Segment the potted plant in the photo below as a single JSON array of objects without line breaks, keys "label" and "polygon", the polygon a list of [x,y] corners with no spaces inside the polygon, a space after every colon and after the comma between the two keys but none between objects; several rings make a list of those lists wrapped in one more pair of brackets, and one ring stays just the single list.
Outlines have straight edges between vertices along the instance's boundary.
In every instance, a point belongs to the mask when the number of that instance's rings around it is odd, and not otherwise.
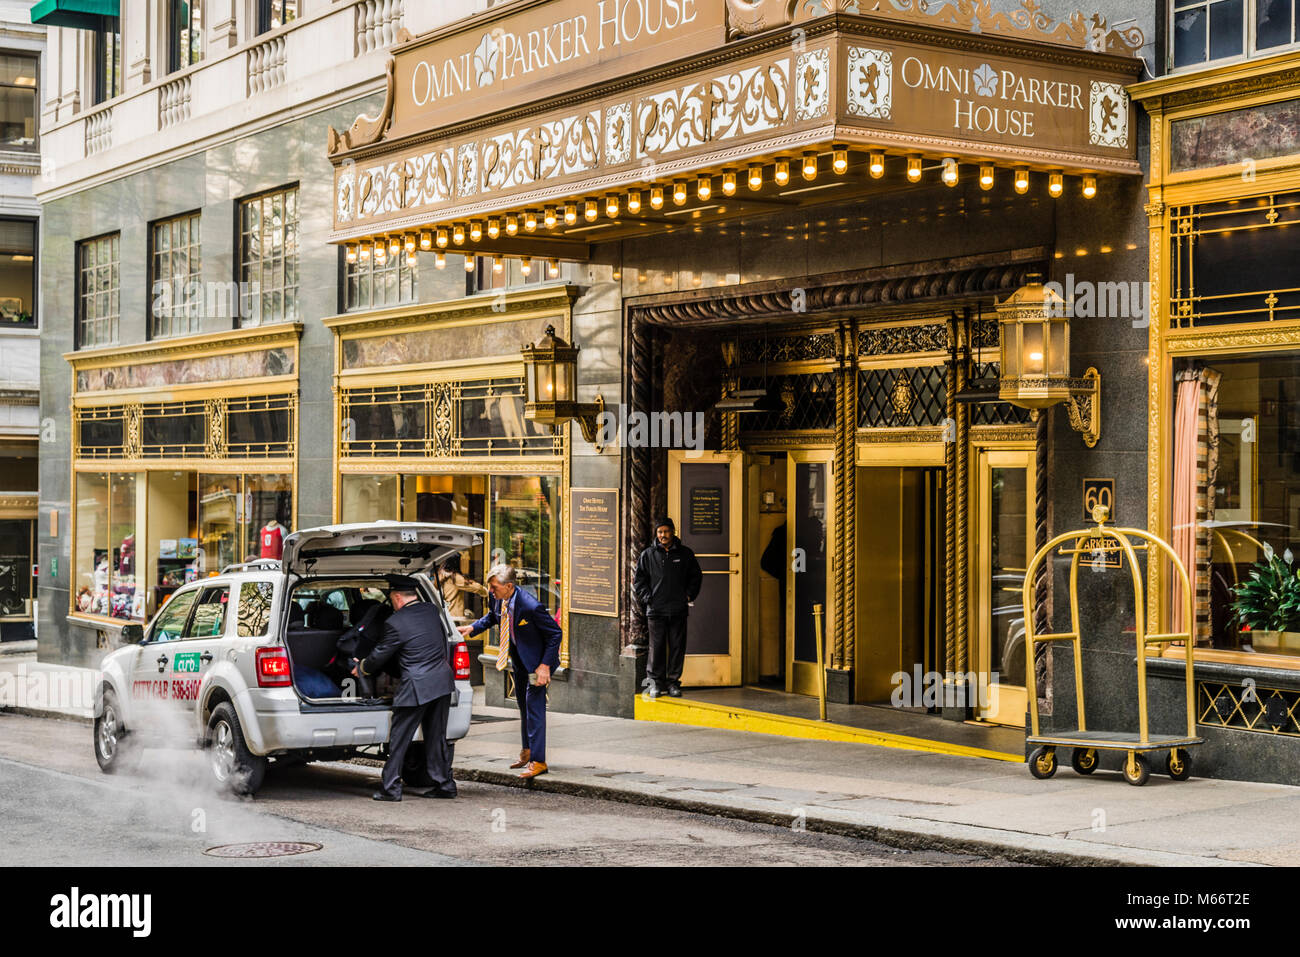
[{"label": "potted plant", "polygon": [[1270,546],[1264,545],[1265,560],[1257,563],[1249,572],[1249,578],[1234,587],[1233,614],[1243,629],[1251,632],[1251,647],[1258,652],[1280,654],[1300,654],[1300,570],[1294,569],[1292,553],[1288,548],[1281,557],[1276,555]]}]

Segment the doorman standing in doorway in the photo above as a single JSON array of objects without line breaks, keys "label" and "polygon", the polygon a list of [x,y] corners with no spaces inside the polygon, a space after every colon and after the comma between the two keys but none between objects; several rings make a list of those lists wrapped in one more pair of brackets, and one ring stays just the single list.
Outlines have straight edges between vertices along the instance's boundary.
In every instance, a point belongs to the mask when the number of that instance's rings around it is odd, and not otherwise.
[{"label": "doorman standing in doorway", "polygon": [[650,641],[647,662],[646,694],[653,698],[665,693],[678,698],[681,694],[680,683],[684,665],[688,609],[698,596],[702,583],[702,571],[693,551],[677,538],[673,521],[666,517],[656,521],[654,528],[655,541],[639,555],[633,583],[634,594],[645,610]]}]

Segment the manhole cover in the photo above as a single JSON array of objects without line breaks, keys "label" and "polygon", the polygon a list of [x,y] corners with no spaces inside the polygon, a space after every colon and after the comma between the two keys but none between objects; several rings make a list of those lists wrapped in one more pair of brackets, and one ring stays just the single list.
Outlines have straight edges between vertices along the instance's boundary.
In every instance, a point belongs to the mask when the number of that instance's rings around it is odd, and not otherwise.
[{"label": "manhole cover", "polygon": [[224,858],[265,858],[296,855],[320,850],[323,846],[317,843],[280,841],[276,842],[260,842],[224,845],[209,848],[204,851],[205,855]]}]

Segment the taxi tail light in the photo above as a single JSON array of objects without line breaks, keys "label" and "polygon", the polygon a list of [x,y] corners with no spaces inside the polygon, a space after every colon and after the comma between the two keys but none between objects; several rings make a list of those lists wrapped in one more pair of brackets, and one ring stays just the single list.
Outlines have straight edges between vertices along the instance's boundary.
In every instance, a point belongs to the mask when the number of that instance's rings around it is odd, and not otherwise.
[{"label": "taxi tail light", "polygon": [[471,671],[470,655],[466,643],[462,642],[456,645],[453,655],[453,667],[456,680],[469,680]]},{"label": "taxi tail light", "polygon": [[283,687],[292,685],[291,669],[287,651],[284,647],[262,647],[256,649],[257,678],[259,687]]}]

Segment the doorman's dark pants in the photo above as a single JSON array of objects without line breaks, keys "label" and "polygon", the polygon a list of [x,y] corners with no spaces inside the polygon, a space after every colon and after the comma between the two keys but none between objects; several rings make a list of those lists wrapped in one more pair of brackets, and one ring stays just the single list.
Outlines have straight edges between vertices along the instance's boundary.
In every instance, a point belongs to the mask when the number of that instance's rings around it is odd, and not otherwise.
[{"label": "doorman's dark pants", "polygon": [[510,653],[516,699],[520,714],[521,747],[530,751],[530,761],[545,763],[547,687],[529,684],[529,673],[512,647]]},{"label": "doorman's dark pants", "polygon": [[382,771],[381,783],[383,791],[398,798],[403,793],[400,780],[406,754],[417,727],[422,728],[427,760],[427,772],[436,789],[449,787],[453,782],[446,738],[446,733],[451,696],[445,695],[428,703],[411,707],[394,707],[389,744],[389,756]]},{"label": "doorman's dark pants", "polygon": [[666,683],[680,683],[684,665],[688,614],[683,613],[672,617],[647,617],[649,644],[647,659],[647,674],[660,688]]}]

